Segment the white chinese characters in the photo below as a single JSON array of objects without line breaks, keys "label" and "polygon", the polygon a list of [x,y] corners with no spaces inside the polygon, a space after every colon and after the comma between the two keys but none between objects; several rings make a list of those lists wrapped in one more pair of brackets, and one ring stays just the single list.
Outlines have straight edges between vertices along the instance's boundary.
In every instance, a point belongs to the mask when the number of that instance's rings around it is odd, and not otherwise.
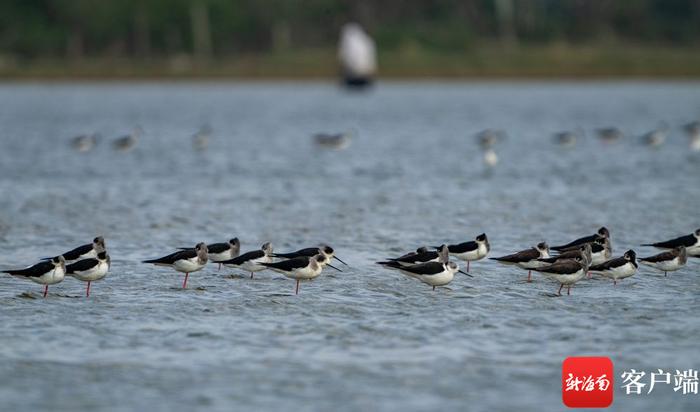
[{"label": "white chinese characters", "polygon": [[602,391],[606,391],[610,385],[609,379],[607,379],[606,374],[603,374],[594,379],[592,375],[580,377],[576,376],[569,372],[566,382],[566,387],[565,391],[580,391],[591,392],[595,390]]},{"label": "white chinese characters", "polygon": [[[671,379],[673,376],[673,392],[681,391],[683,395],[690,394],[698,394],[698,371],[691,369],[681,371],[676,369],[674,375],[669,372],[664,372],[661,368],[656,371],[649,374],[649,387],[645,394],[650,394],[657,385],[662,384],[671,385]],[[624,371],[621,375],[623,382],[622,388],[625,389],[626,394],[642,394],[642,389],[648,385],[641,380],[648,374],[643,371],[637,371],[633,368],[628,371]]]}]

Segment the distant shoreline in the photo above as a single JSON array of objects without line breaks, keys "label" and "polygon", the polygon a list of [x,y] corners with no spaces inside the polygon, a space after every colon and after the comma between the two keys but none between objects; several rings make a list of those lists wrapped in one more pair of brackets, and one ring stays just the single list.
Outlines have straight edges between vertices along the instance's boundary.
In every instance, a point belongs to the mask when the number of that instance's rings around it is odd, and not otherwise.
[{"label": "distant shoreline", "polygon": [[[557,45],[505,48],[498,45],[491,45],[456,53],[440,53],[414,49],[380,53],[378,78],[386,80],[543,80],[650,79],[689,80],[700,79],[700,47],[623,46],[619,45],[607,47]],[[49,58],[25,60],[0,55],[0,81],[42,80],[57,81],[118,81],[122,80],[209,81],[229,80],[252,81],[278,80],[283,81],[335,81],[338,72],[334,49],[311,49],[284,53],[252,54],[215,59],[203,62],[186,55],[136,60],[112,57],[94,57],[81,59]]]},{"label": "distant shoreline", "polygon": [[[90,85],[127,84],[182,85],[191,84],[195,85],[238,84],[244,85],[267,84],[291,85],[298,84],[323,84],[343,88],[338,79],[325,77],[311,78],[277,77],[171,77],[61,77],[15,77],[9,78],[0,76],[0,86],[4,85],[67,84]],[[382,85],[419,84],[448,84],[471,83],[475,84],[530,83],[552,84],[599,83],[631,84],[644,82],[653,83],[700,83],[700,76],[689,77],[649,76],[639,76],[635,77],[627,76],[567,77],[452,77],[448,78],[438,77],[379,77],[376,85],[366,90],[379,89]]]}]

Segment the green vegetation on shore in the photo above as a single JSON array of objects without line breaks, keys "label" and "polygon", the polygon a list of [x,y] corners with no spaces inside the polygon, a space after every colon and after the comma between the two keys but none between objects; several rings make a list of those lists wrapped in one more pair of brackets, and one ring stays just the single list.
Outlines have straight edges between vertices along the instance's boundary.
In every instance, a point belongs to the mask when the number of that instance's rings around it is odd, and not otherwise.
[{"label": "green vegetation on shore", "polygon": [[[492,47],[480,47],[460,54],[435,52],[416,49],[380,53],[380,78],[582,78],[627,77],[700,78],[700,52],[687,46],[682,48],[629,46],[602,47],[570,46],[563,45],[504,48],[495,43]],[[0,59],[0,79],[165,79],[216,78],[265,79],[303,79],[334,78],[337,73],[335,50],[329,48],[286,52],[255,54],[247,53],[239,56],[214,59],[203,62],[185,54],[170,58],[132,59],[125,58],[35,59],[26,62]]]},{"label": "green vegetation on shore", "polygon": [[0,2],[0,79],[42,78],[333,78],[337,72],[335,50],[342,25],[352,21],[360,23],[377,43],[381,78],[565,77],[700,77],[700,1],[696,0],[410,0],[4,0]]}]

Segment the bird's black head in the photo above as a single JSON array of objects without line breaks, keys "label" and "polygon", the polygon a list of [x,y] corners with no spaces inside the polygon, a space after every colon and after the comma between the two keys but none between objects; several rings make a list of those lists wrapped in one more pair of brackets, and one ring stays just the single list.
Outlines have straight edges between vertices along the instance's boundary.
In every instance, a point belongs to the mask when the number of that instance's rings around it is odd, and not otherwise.
[{"label": "bird's black head", "polygon": [[105,245],[104,239],[102,236],[98,236],[93,239],[93,244],[101,246],[103,249]]},{"label": "bird's black head", "polygon": [[594,244],[595,243],[599,245],[605,245],[606,239],[605,237],[599,236],[594,240]]},{"label": "bird's black head", "polygon": [[105,260],[107,256],[106,250],[102,252],[98,253],[97,257],[101,260]]},{"label": "bird's black head", "polygon": [[55,264],[59,264],[64,260],[63,256],[60,255],[53,258],[52,257],[52,262]]},{"label": "bird's black head", "polygon": [[231,239],[230,238],[229,243],[232,245],[236,246],[240,245],[240,242],[238,238],[236,237]]},{"label": "bird's black head", "polygon": [[694,233],[694,234],[696,237],[700,237],[700,229],[697,229]]},{"label": "bird's black head", "polygon": [[326,262],[327,258],[326,256],[322,254],[319,254],[314,257],[314,259],[320,264],[322,264]]},{"label": "bird's black head", "polygon": [[330,255],[331,255],[334,253],[334,249],[331,247],[327,245],[325,245],[321,247],[321,248],[325,254]]},{"label": "bird's black head", "polygon": [[609,231],[606,227],[602,226],[604,227],[599,228],[597,233],[601,236],[605,237],[609,237]]},{"label": "bird's black head", "polygon": [[549,247],[547,243],[545,242],[541,242],[537,244],[536,248],[539,250],[549,250]]},{"label": "bird's black head", "polygon": [[482,233],[476,237],[476,240],[482,242],[487,241],[487,237],[485,233]]},{"label": "bird's black head", "polygon": [[633,261],[633,263],[636,259],[636,253],[635,251],[630,249],[626,253],[625,251],[624,258],[628,261]]}]

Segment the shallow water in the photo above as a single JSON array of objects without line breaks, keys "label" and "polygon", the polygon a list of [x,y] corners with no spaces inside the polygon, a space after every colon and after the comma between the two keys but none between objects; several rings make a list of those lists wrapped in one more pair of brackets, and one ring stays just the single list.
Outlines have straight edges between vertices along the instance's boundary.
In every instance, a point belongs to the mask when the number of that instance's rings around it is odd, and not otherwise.
[{"label": "shallow water", "polygon": [[[84,285],[72,279],[51,287],[48,299],[40,298],[41,286],[0,275],[0,401],[3,410],[192,410],[196,409],[317,410],[561,410],[561,361],[570,355],[610,355],[616,366],[615,410],[698,410],[699,395],[682,395],[661,384],[651,395],[624,396],[619,373],[632,368],[648,371],[700,368],[699,259],[667,278],[646,268],[616,287],[602,279],[583,280],[572,289],[572,296],[551,297],[559,286],[538,276],[528,285],[525,272],[483,260],[472,265],[473,278],[459,277],[448,287],[435,290],[372,263],[426,244],[464,241],[486,231],[495,257],[528,247],[544,239],[555,245],[593,232],[602,224],[611,229],[615,255],[633,246],[643,257],[655,251],[637,245],[685,234],[699,227],[700,154],[690,152],[678,125],[700,117],[700,83],[456,83],[384,84],[368,94],[346,93],[329,84],[50,84],[0,85],[0,189],[0,268],[23,266],[105,235],[113,264],[107,279],[93,285],[91,298],[83,299]],[[181,291],[182,274],[138,263],[200,241],[219,242],[238,235],[247,251],[270,239],[278,252],[328,241],[351,267],[338,274],[328,270],[293,297],[293,280],[261,271],[253,281],[210,266],[190,276],[190,289]],[[487,173],[472,133],[488,127],[504,129],[509,137],[495,148],[501,162]],[[349,149],[341,152],[324,151],[312,145],[312,132],[347,130],[356,133]],[[641,145],[637,137],[662,121],[674,127],[666,145],[655,151]],[[114,153],[108,141],[139,124],[146,132],[133,152]],[[552,144],[551,131],[583,127],[589,137],[568,151]],[[99,130],[104,138],[92,153],[78,154],[68,146],[70,136]],[[592,137],[593,128],[616,125],[629,134],[624,142],[605,146]],[[194,152],[189,136],[204,122],[215,129],[207,152]]]}]

